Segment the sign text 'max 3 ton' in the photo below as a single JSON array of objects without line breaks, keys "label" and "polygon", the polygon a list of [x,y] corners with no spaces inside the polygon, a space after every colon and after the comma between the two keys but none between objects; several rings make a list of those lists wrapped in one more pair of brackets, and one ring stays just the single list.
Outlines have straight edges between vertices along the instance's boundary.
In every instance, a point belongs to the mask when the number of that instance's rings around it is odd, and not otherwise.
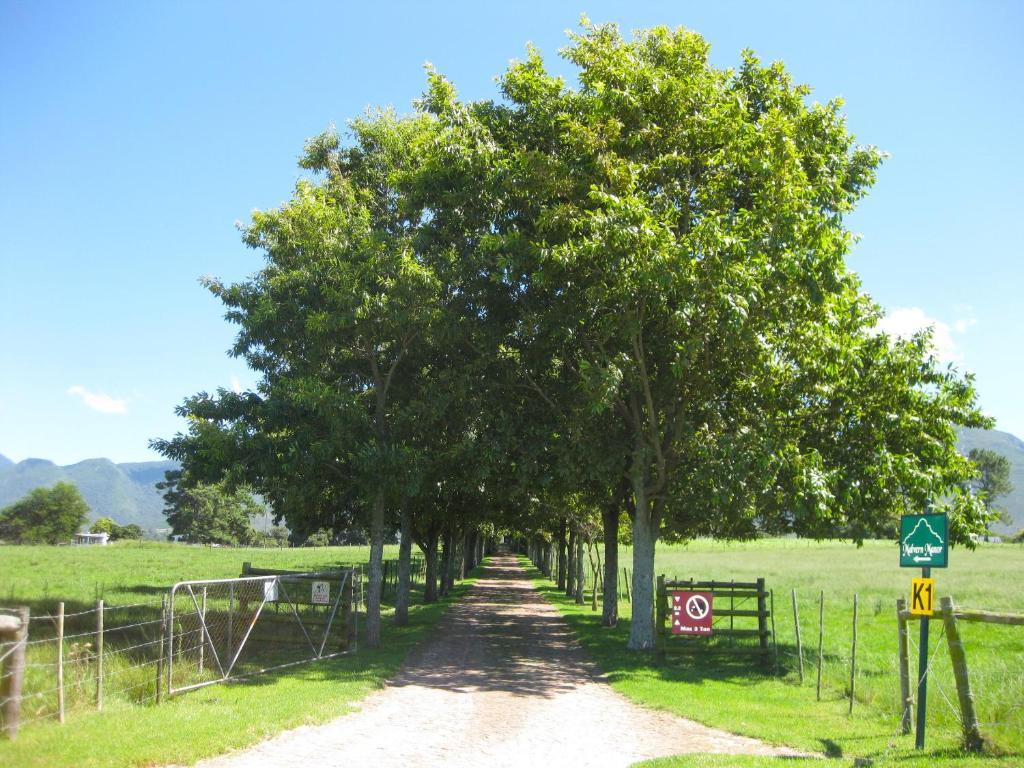
[{"label": "sign text 'max 3 ton'", "polygon": [[671,595],[672,619],[672,633],[676,634],[708,636],[712,634],[712,602],[713,596],[712,592],[672,591]]},{"label": "sign text 'max 3 ton'", "polygon": [[934,567],[945,568],[948,564],[949,543],[948,538],[948,517],[944,514],[927,514],[923,515],[904,515],[901,519],[900,542],[900,567]]}]

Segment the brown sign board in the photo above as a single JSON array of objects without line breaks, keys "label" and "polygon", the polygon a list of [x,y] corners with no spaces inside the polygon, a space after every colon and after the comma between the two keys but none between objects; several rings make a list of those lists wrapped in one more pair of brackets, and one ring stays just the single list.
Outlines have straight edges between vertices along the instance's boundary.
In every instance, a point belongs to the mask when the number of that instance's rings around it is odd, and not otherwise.
[{"label": "brown sign board", "polygon": [[712,593],[704,591],[673,591],[670,593],[671,603],[672,635],[682,635],[710,636],[712,632]]}]

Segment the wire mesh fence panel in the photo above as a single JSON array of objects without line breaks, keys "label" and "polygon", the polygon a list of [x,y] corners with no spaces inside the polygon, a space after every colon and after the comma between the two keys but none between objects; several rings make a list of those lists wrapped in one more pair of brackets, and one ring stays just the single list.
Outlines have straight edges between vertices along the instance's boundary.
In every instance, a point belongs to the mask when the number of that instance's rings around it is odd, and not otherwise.
[{"label": "wire mesh fence panel", "polygon": [[337,656],[355,647],[354,571],[348,570],[308,575],[270,575],[221,580],[180,582],[171,589],[167,618],[165,659],[166,691],[173,694],[210,684],[296,664]]}]

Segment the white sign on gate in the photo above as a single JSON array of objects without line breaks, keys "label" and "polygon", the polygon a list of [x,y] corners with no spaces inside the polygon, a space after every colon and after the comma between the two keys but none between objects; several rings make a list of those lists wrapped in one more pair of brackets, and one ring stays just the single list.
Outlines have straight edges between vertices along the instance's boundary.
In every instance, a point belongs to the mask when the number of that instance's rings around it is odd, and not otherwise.
[{"label": "white sign on gate", "polygon": [[329,604],[329,582],[321,581],[313,581],[311,588],[311,602],[314,604]]},{"label": "white sign on gate", "polygon": [[276,580],[274,581],[266,581],[263,583],[264,593],[264,599],[269,602],[274,602],[278,601],[278,584]]}]

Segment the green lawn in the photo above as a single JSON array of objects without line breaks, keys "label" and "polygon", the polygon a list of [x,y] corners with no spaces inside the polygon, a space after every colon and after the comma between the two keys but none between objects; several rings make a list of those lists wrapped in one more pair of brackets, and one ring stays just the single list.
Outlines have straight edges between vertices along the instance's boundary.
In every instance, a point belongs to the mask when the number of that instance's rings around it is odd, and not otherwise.
[{"label": "green lawn", "polygon": [[[838,758],[865,756],[902,765],[960,765],[966,758],[957,752],[959,737],[955,690],[940,622],[932,622],[932,672],[930,676],[926,758],[913,751],[913,737],[899,735],[895,600],[909,591],[911,569],[899,569],[895,544],[871,541],[860,549],[848,543],[782,540],[745,543],[696,542],[686,546],[659,546],[656,571],[669,577],[750,580],[762,575],[775,594],[780,670],[760,670],[747,657],[692,655],[657,667],[651,658],[622,652],[628,635],[629,603],[619,605],[625,619],[616,630],[602,630],[589,606],[570,605],[544,580],[541,586],[565,614],[615,687],[637,701],[740,733]],[[1019,765],[1024,754],[1024,628],[961,623],[982,729],[997,756],[983,759],[985,765]],[[949,570],[934,570],[938,595],[952,595],[959,606],[1024,613],[1024,595],[1014,587],[1024,575],[1024,551],[1020,546],[1006,545],[952,551]],[[855,714],[847,715],[852,631],[852,602],[855,591],[860,597]],[[823,696],[818,703],[815,692],[819,592],[825,597]],[[790,590],[797,590],[805,656],[805,682],[799,683]],[[683,758],[665,765],[760,765],[766,761],[739,762],[702,756]],[[620,561],[629,567],[631,554],[626,547]],[[911,625],[915,644],[917,626]]]},{"label": "green lawn", "polygon": [[[413,606],[407,628],[393,627],[390,610],[385,611],[384,646],[375,652],[364,649],[353,655],[309,664],[183,694],[155,706],[152,702],[152,663],[128,671],[128,675],[142,675],[141,687],[133,693],[110,690],[102,713],[95,712],[91,703],[91,664],[84,664],[84,685],[75,689],[75,663],[66,662],[69,708],[67,723],[62,726],[48,718],[25,725],[15,742],[0,741],[0,766],[112,766],[187,763],[234,748],[249,745],[288,728],[336,718],[395,673],[409,651],[425,637],[451,601],[459,598],[469,582],[462,584],[447,601],[430,606]],[[9,547],[2,550],[5,566],[0,578],[0,605],[30,604],[34,615],[48,614],[62,597],[69,613],[91,608],[98,593],[111,605],[144,602],[132,614],[146,621],[165,588],[179,580],[238,576],[243,560],[257,566],[304,570],[368,560],[368,547],[347,547],[308,549],[214,549],[155,543],[132,543],[103,548],[37,547]],[[28,673],[26,691],[52,689],[52,680],[32,677],[51,674],[46,653],[52,654],[52,643],[30,648]],[[26,706],[22,718],[31,720],[35,712]],[[78,629],[73,617],[68,624],[71,634]],[[51,695],[46,697],[45,706],[52,709]],[[90,626],[93,615],[82,617]]]}]

